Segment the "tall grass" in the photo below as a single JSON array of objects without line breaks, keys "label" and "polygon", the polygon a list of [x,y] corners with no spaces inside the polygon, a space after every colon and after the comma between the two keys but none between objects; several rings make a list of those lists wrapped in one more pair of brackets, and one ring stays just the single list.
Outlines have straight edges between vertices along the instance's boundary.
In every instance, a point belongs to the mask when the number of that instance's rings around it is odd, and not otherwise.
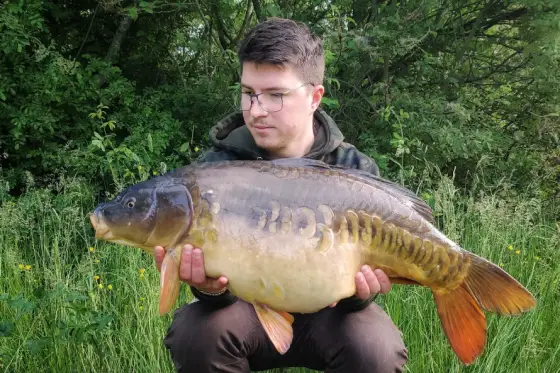
[{"label": "tall grass", "polygon": [[[86,215],[97,203],[86,183],[65,180],[51,191],[33,190],[16,200],[4,198],[0,210],[0,372],[174,372],[173,367],[162,342],[172,316],[158,317],[157,310],[159,277],[152,258],[139,250],[94,241]],[[552,206],[542,206],[538,201],[520,199],[507,202],[492,195],[482,195],[474,199],[457,196],[450,181],[443,179],[433,196],[439,227],[466,249],[479,254],[500,265],[527,287],[538,299],[538,309],[520,317],[508,318],[488,314],[488,339],[485,351],[476,363],[467,367],[458,362],[442,332],[431,293],[425,288],[395,285],[389,294],[379,298],[382,306],[402,331],[409,353],[408,372],[558,372],[560,368],[560,271],[559,262],[560,232],[546,212]],[[185,290],[179,302],[187,302],[191,296]],[[310,372],[303,369],[290,369],[290,373]]]}]

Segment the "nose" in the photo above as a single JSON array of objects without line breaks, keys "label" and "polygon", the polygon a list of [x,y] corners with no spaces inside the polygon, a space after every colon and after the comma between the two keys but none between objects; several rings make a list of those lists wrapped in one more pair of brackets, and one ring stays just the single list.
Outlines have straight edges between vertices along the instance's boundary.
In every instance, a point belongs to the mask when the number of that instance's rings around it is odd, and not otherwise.
[{"label": "nose", "polygon": [[267,116],[268,112],[263,109],[260,104],[257,97],[253,97],[251,98],[252,102],[251,109],[250,108],[250,113],[252,117],[258,117]]}]

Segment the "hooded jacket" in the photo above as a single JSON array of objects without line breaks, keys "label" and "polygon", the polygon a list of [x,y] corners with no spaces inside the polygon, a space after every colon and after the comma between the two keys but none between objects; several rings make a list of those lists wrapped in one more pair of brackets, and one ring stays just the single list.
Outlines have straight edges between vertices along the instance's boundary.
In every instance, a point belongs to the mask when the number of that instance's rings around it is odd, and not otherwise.
[{"label": "hooded jacket", "polygon": [[[379,169],[375,161],[359,151],[351,144],[344,142],[343,135],[333,119],[322,109],[318,108],[314,114],[314,128],[315,140],[309,152],[304,157],[322,161],[328,164],[345,166],[367,171],[375,175],[379,175]],[[210,129],[209,136],[213,147],[197,160],[197,163],[231,160],[270,160],[266,150],[258,147],[244,122],[242,113],[234,112],[221,120]],[[191,290],[194,296],[200,300],[219,307],[227,306],[235,302],[238,298],[228,291],[220,295],[208,295],[191,286]],[[336,306],[351,311],[361,310],[375,300],[376,294],[365,301],[355,296],[343,299]]]}]

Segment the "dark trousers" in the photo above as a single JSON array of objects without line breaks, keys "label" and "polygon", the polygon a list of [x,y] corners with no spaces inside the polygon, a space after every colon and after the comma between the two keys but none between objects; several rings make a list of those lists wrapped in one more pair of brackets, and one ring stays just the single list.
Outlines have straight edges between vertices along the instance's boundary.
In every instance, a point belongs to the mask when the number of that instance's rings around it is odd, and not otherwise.
[{"label": "dark trousers", "polygon": [[179,373],[246,373],[282,367],[303,367],[333,373],[392,372],[402,372],[408,356],[399,331],[385,312],[375,302],[362,311],[348,313],[334,308],[326,308],[314,314],[295,314],[293,343],[286,355],[280,355],[274,348],[263,329],[251,305],[239,299],[232,305],[219,309],[213,309],[200,301],[185,305],[175,312],[174,318],[164,342]]}]

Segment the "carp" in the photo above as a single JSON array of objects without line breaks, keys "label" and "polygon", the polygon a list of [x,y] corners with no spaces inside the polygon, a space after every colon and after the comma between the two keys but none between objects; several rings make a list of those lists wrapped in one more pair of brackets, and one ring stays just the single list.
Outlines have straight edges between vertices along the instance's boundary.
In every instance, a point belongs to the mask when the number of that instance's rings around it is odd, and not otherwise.
[{"label": "carp", "polygon": [[230,161],[192,164],[128,187],[109,202],[100,204],[90,216],[96,238],[142,249],[150,253],[159,244],[167,250],[161,269],[159,314],[170,312],[177,299],[180,286],[179,267],[181,248],[188,243],[203,250],[207,277],[227,276],[231,293],[254,306],[256,314],[273,345],[282,355],[289,349],[293,336],[293,313],[313,313],[337,301],[355,294],[355,275],[363,264],[384,270],[394,284],[420,285],[431,289],[443,330],[454,352],[464,364],[470,364],[481,354],[486,343],[486,311],[507,315],[517,315],[535,308],[537,302],[527,289],[502,269],[489,261],[462,248],[435,228],[431,208],[411,191],[394,183],[366,172],[307,159],[283,159],[271,161]]}]

